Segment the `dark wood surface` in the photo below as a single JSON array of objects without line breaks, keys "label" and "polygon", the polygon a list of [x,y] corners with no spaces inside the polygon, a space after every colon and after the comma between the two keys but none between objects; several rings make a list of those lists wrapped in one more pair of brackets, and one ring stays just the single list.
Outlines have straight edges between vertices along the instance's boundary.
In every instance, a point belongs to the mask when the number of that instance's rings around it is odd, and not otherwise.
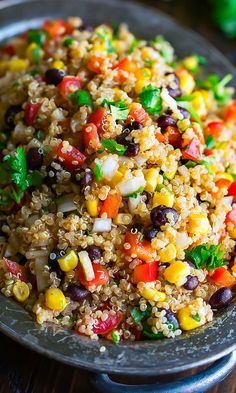
[{"label": "dark wood surface", "polygon": [[[88,384],[88,373],[46,358],[31,351],[15,343],[8,338],[0,334],[0,393],[93,393]],[[181,23],[197,31],[210,41],[217,47],[232,61],[236,64],[236,40],[227,40],[222,33],[215,28],[210,19],[210,11],[207,0],[176,0],[171,1],[145,0],[139,1],[154,6],[171,15]],[[236,393],[236,369],[225,381],[211,389],[208,393]],[[9,385],[9,377],[13,382]],[[18,385],[18,389],[14,388]]]}]

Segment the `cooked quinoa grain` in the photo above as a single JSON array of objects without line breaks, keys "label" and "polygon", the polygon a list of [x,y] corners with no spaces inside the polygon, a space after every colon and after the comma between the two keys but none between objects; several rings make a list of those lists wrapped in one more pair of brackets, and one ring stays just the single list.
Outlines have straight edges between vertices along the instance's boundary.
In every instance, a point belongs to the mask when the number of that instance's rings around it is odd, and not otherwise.
[{"label": "cooked quinoa grain", "polygon": [[[46,21],[39,30],[32,30],[12,40],[0,49],[0,183],[0,289],[3,296],[12,297],[32,313],[39,324],[53,322],[96,340],[102,337],[112,341],[172,338],[203,325],[213,320],[215,310],[227,306],[232,298],[231,287],[235,284],[236,272],[235,248],[236,244],[236,166],[235,162],[236,140],[236,101],[232,100],[233,89],[226,86],[231,77],[227,75],[222,81],[217,75],[202,80],[197,74],[204,59],[196,54],[178,61],[171,46],[162,36],[149,41],[138,39],[122,24],[116,32],[106,24],[87,30],[81,29],[82,21],[74,17],[67,20]],[[222,294],[227,292],[227,302],[223,302]],[[100,353],[106,351],[106,346],[100,346]]]}]

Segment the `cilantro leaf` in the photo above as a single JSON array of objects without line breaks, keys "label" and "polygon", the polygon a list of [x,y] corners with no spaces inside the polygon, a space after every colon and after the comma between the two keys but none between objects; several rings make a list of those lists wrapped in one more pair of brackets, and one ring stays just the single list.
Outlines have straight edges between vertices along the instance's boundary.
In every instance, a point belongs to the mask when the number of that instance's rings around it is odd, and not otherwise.
[{"label": "cilantro leaf", "polygon": [[129,112],[129,110],[124,102],[120,101],[118,101],[112,102],[105,99],[104,99],[102,103],[102,106],[108,106],[110,110],[112,115],[115,119],[116,120],[126,120],[128,116]]},{"label": "cilantro leaf", "polygon": [[148,308],[144,311],[142,311],[137,307],[132,307],[130,312],[133,319],[136,324],[140,323],[144,318],[146,318],[150,317],[151,313],[151,311],[150,307],[146,307]]},{"label": "cilantro leaf", "polygon": [[222,266],[227,265],[228,262],[224,260],[225,251],[221,250],[220,249],[220,244],[216,246],[217,245],[209,244],[202,244],[195,247],[190,250],[185,251],[185,257],[190,260],[194,262],[196,268],[200,269],[204,269],[204,268],[208,270],[216,268]]},{"label": "cilantro leaf", "polygon": [[149,114],[153,114],[154,115],[159,114],[162,108],[162,104],[161,91],[160,89],[155,87],[150,84],[142,90],[142,91],[139,95],[140,101],[142,105],[146,110]]},{"label": "cilantro leaf", "polygon": [[188,110],[192,119],[193,119],[202,126],[202,123],[200,118],[197,112],[194,108],[190,103],[191,102],[185,101],[180,101],[179,104],[179,106]]},{"label": "cilantro leaf", "polygon": [[11,178],[13,182],[19,189],[19,190],[24,191],[28,188],[29,185],[27,179],[27,172],[26,159],[23,147],[19,146],[21,147],[17,147],[16,151],[11,155],[6,155],[3,159],[3,161],[8,163],[11,171]]},{"label": "cilantro leaf", "polygon": [[40,171],[35,170],[31,172],[27,175],[27,181],[29,185],[30,186],[39,187],[42,183],[42,179],[43,179],[42,175]]},{"label": "cilantro leaf", "polygon": [[101,181],[103,174],[103,172],[102,167],[100,163],[95,162],[95,165],[93,171],[94,176],[97,181]]},{"label": "cilantro leaf", "polygon": [[231,99],[232,95],[232,93],[226,86],[230,81],[233,77],[231,74],[227,74],[221,81],[219,77],[219,76],[215,74],[209,74],[205,80],[206,81],[197,80],[197,85],[202,88],[207,89],[212,91],[216,100],[217,100],[219,104],[225,104]]},{"label": "cilantro leaf", "polygon": [[213,135],[208,135],[206,138],[206,147],[207,149],[211,149],[215,147],[216,143],[215,139]]},{"label": "cilantro leaf", "polygon": [[133,53],[134,50],[138,45],[140,41],[139,41],[135,36],[132,41],[129,50],[128,48],[127,54],[129,54]]},{"label": "cilantro leaf", "polygon": [[119,155],[119,156],[123,156],[127,149],[127,147],[123,145],[119,144],[114,140],[110,139],[103,139],[102,138],[101,143],[104,148],[105,149],[112,153]]},{"label": "cilantro leaf", "polygon": [[84,105],[88,106],[92,106],[92,99],[90,94],[88,91],[81,89],[74,93],[70,94],[70,97],[73,103],[78,107],[84,106]]},{"label": "cilantro leaf", "polygon": [[95,32],[98,37],[104,42],[106,49],[108,53],[116,52],[116,50],[114,46],[113,47],[112,37],[111,33],[108,27],[104,25],[97,28]]}]

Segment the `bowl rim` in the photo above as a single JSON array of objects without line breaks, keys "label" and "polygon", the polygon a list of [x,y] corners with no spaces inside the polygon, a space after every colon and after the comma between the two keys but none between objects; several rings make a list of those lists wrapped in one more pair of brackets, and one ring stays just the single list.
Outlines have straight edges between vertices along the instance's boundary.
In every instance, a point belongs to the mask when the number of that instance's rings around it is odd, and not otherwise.
[{"label": "bowl rim", "polygon": [[[158,370],[158,365],[151,366],[143,365],[142,369],[136,366],[112,362],[108,361],[95,363],[88,359],[83,361],[77,357],[77,358],[60,353],[50,348],[46,348],[33,340],[34,335],[26,333],[30,330],[24,329],[22,324],[20,333],[15,326],[11,327],[11,318],[6,316],[1,321],[1,306],[0,308],[0,331],[19,343],[20,343],[32,350],[56,360],[85,369],[89,369],[98,372],[108,372],[113,374],[140,375],[156,375],[171,374],[179,372],[195,367],[201,366],[218,359],[226,355],[236,349],[236,337],[232,338],[232,333],[227,344],[223,343],[213,350],[209,349],[209,353],[204,357],[199,357],[189,363],[182,364],[181,366],[171,365],[167,365],[164,370],[161,364]],[[198,34],[186,27],[181,26],[171,17],[153,7],[144,5],[130,1],[122,2],[118,0],[101,0],[100,3],[107,4],[114,4],[123,8],[130,7],[142,10],[148,10],[176,27],[183,34],[187,34],[194,39],[201,42],[212,51],[217,57],[219,62],[236,77],[236,71],[232,64],[226,59],[220,51]],[[0,13],[5,9],[26,4],[33,7],[34,2],[39,2],[39,0],[3,0],[0,4]],[[154,343],[145,341],[138,344],[131,343],[119,344],[120,351],[116,351],[118,355],[125,351],[130,351],[138,345],[144,350],[150,350],[151,345],[157,346],[156,342]],[[187,342],[196,335],[200,334],[204,330],[200,328],[191,335],[186,335],[181,338],[175,338],[174,342]],[[91,346],[90,339],[78,336],[73,332],[66,337],[76,338],[79,342],[83,341],[86,345]],[[13,305],[12,301],[0,295],[0,305],[3,304],[6,308]],[[232,305],[229,309],[228,320],[236,317],[236,307]],[[100,344],[104,345],[104,340],[100,340],[98,343],[93,342],[91,350],[99,352]],[[29,325],[33,331],[39,329],[32,319]],[[105,346],[108,348],[108,352],[112,353],[112,346],[114,349],[114,344],[106,342]],[[13,307],[15,313],[20,312],[21,306],[14,302],[15,307]],[[206,336],[211,330],[211,326],[204,328],[205,333],[202,337]],[[97,0],[87,0],[87,3],[97,3]],[[236,330],[236,320],[232,328],[235,333]],[[49,335],[54,341],[55,334]],[[105,355],[103,354],[99,354],[101,360]],[[48,1],[49,0],[41,0],[41,3]],[[204,351],[200,354],[203,356]],[[164,346],[160,343],[160,347]],[[171,339],[167,341],[171,342]]]}]

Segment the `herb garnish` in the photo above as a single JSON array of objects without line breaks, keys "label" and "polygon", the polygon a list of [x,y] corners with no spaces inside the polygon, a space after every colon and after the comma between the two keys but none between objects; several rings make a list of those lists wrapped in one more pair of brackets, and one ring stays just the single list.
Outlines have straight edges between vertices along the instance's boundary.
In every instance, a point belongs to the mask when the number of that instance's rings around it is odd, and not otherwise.
[{"label": "herb garnish", "polygon": [[104,149],[112,153],[116,154],[120,156],[123,156],[127,149],[127,147],[118,143],[114,140],[110,139],[103,139],[102,138],[101,143]]},{"label": "herb garnish", "polygon": [[102,167],[100,163],[96,162],[95,163],[95,167],[94,165],[93,173],[95,180],[100,181],[102,179],[103,173]]},{"label": "herb garnish", "polygon": [[126,120],[128,116],[129,112],[129,110],[127,106],[124,102],[120,101],[118,101],[112,102],[105,99],[104,99],[102,103],[102,106],[108,106],[110,110],[112,115],[115,119],[116,120]]},{"label": "herb garnish", "polygon": [[223,266],[228,264],[228,262],[224,260],[225,251],[221,250],[220,249],[220,243],[219,245],[207,244],[202,244],[197,246],[190,250],[185,251],[186,260],[187,259],[189,259],[194,262],[196,268],[200,269],[204,269],[204,268],[208,270]]},{"label": "herb garnish", "polygon": [[232,96],[232,92],[226,86],[231,80],[234,77],[230,74],[227,74],[221,81],[219,77],[219,76],[215,74],[211,74],[206,77],[205,81],[203,81],[197,80],[197,85],[202,88],[210,90],[213,92],[215,98],[219,103],[220,104],[224,105],[225,104],[230,100]]},{"label": "herb garnish", "polygon": [[213,135],[208,135],[206,138],[205,142],[206,146],[207,149],[211,149],[215,147],[216,143],[216,141]]},{"label": "herb garnish", "polygon": [[197,322],[200,322],[201,320],[201,319],[198,313],[194,315],[191,315],[192,319],[193,319]]},{"label": "herb garnish", "polygon": [[159,114],[162,108],[162,104],[161,91],[160,89],[155,87],[150,84],[146,87],[145,87],[139,95],[140,101],[142,105],[149,114],[151,114],[155,115]]},{"label": "herb garnish", "polygon": [[90,94],[88,91],[81,89],[77,91],[76,92],[69,95],[70,98],[74,104],[75,105],[78,107],[84,106],[84,105],[88,106],[92,106],[92,99]]}]

